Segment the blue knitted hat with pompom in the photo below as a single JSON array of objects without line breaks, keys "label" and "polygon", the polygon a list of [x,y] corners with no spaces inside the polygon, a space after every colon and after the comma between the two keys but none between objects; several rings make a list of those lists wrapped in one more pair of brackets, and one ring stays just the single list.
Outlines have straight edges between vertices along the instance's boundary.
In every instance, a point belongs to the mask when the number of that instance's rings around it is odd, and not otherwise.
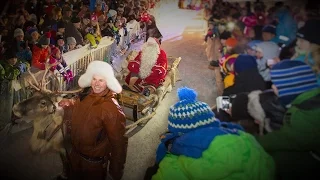
[{"label": "blue knitted hat with pompom", "polygon": [[197,101],[197,92],[192,89],[185,87],[177,89],[178,96],[180,101],[170,107],[168,121],[168,128],[170,132],[178,132],[185,133],[195,129],[210,126],[215,120],[216,122],[215,116],[208,104],[203,102]]}]

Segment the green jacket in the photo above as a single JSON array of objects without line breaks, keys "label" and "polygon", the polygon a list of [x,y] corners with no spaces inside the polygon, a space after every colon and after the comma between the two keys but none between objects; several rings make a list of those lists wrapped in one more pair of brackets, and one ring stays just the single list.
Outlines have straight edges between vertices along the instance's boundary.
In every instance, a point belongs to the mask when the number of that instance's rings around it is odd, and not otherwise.
[{"label": "green jacket", "polygon": [[320,154],[320,88],[319,88],[306,92],[300,95],[292,102],[291,106],[286,113],[284,119],[284,125],[280,130],[272,132],[263,136],[257,137],[257,139],[267,152],[282,151],[314,151]]},{"label": "green jacket", "polygon": [[320,151],[320,88],[318,88],[299,95],[292,103],[292,105],[285,114],[283,127],[279,131],[274,131],[263,136],[257,137],[257,139],[265,149],[273,158],[277,167],[276,172],[277,176],[283,180],[318,179],[320,178],[320,161],[319,157]]},{"label": "green jacket", "polygon": [[2,65],[2,67],[0,67],[1,74],[0,75],[0,80],[4,80],[4,79],[8,80],[12,80],[17,79],[17,78],[20,74],[20,70],[16,67],[9,64],[5,62],[3,62]]},{"label": "green jacket", "polygon": [[160,163],[158,171],[152,178],[152,180],[270,180],[274,179],[274,163],[272,159],[256,141],[254,137],[247,133],[241,131],[239,136],[229,134],[215,137],[209,146],[207,150],[203,151],[202,156],[197,159],[182,155],[178,156],[170,153],[167,154]]}]

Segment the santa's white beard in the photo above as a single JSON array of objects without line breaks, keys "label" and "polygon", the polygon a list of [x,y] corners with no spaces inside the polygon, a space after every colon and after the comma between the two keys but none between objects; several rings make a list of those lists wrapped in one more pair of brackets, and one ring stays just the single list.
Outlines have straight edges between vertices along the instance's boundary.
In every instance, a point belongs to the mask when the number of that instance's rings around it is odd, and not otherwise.
[{"label": "santa's white beard", "polygon": [[150,44],[146,43],[143,47],[141,52],[141,56],[140,69],[139,74],[141,79],[145,79],[146,78],[151,74],[153,66],[156,64],[158,57],[160,53],[160,49],[158,44]]}]

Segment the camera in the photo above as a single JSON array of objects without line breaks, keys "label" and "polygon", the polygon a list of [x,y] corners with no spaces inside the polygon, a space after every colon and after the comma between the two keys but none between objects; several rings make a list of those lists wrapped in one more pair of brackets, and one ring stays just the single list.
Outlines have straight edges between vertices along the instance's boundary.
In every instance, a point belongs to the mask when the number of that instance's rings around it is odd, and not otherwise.
[{"label": "camera", "polygon": [[217,109],[218,113],[220,109],[225,110],[225,111],[230,109],[231,105],[230,97],[228,96],[220,96],[216,98]]}]

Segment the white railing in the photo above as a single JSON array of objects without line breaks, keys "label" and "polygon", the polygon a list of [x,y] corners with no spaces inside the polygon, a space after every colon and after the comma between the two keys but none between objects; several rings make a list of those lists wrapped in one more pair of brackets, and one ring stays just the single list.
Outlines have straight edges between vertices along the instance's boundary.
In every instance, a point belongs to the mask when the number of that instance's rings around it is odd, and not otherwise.
[{"label": "white railing", "polygon": [[[86,69],[89,63],[94,60],[99,60],[106,61],[112,64],[114,60],[122,61],[126,57],[122,57],[128,49],[132,41],[136,39],[140,32],[140,24],[136,21],[132,21],[127,24],[127,32],[128,30],[127,36],[124,36],[124,31],[122,28],[119,33],[121,36],[120,41],[118,45],[116,45],[116,41],[111,37],[103,37],[100,42],[97,48],[93,49],[90,48],[90,45],[87,45],[78,49],[63,54],[63,56],[73,73],[75,77],[72,83],[67,85],[63,80],[63,77],[59,75],[59,71],[54,73],[59,77],[61,90],[66,90],[77,86],[77,81],[79,77]],[[116,63],[119,64],[119,62]]]}]

